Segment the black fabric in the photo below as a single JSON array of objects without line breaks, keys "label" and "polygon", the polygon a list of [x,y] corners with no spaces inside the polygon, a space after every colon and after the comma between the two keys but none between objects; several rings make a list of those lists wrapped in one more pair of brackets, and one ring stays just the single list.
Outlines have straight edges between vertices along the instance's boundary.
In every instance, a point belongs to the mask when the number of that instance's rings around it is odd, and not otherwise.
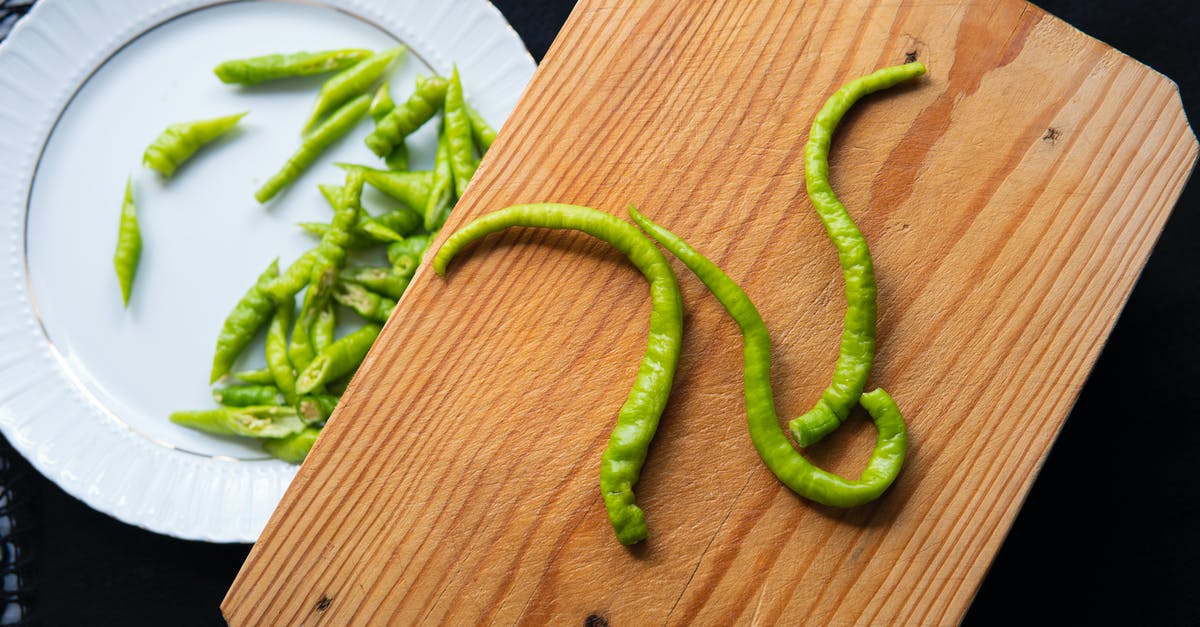
[{"label": "black fabric", "polygon": [[[1200,596],[1195,565],[1200,556],[1200,484],[1195,451],[1200,449],[1200,421],[1196,421],[1200,306],[1200,193],[1193,181],[1178,204],[1109,341],[965,619],[967,625],[1034,623],[1175,625],[1200,624]],[[44,624],[200,625],[220,624],[218,605],[249,547],[188,542],[153,535],[94,512],[35,473],[29,477],[36,618]],[[1049,11],[1176,80],[1193,121],[1200,105],[1200,15],[1196,1],[1065,0],[1040,3]],[[572,2],[547,0],[499,0],[495,2],[540,61],[569,12]],[[970,420],[971,416],[945,416],[944,420]]]}]

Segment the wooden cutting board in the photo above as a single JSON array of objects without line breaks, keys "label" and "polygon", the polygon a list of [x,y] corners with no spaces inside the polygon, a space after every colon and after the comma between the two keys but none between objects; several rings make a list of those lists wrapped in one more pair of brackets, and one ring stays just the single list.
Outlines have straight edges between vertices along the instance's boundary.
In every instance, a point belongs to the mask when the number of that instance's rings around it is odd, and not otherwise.
[{"label": "wooden cutting board", "polygon": [[[871,380],[891,391],[909,422],[913,446],[901,478],[880,501],[850,511],[817,506],[793,495],[761,465],[747,434],[742,393],[740,334],[723,310],[679,263],[687,335],[674,391],[637,491],[653,536],[632,550],[615,542],[598,493],[599,458],[644,348],[650,302],[644,280],[619,254],[581,234],[520,230],[487,239],[457,260],[446,280],[423,267],[253,551],[221,607],[231,624],[496,623],[563,624],[947,624],[960,620],[1020,506],[1193,166],[1198,149],[1171,81],[1024,2],[1013,0],[852,2],[580,0],[445,230],[517,202],[552,201],[590,205],[621,215],[629,202],[695,244],[739,281],[762,311],[774,341],[774,379],[780,412],[792,417],[808,409],[830,379],[845,308],[837,257],[803,191],[802,149],[813,116],[826,97],[846,80],[914,56],[929,65],[926,79],[865,100],[844,121],[832,154],[833,184],[871,244],[880,283],[879,355]],[[807,454],[818,463],[855,476],[868,455],[874,431],[858,417]]]}]

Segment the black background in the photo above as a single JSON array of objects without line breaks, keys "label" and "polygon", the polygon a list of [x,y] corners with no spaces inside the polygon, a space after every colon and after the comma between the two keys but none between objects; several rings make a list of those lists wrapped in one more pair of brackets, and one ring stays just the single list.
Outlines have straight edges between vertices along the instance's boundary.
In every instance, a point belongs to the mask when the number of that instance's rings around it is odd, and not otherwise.
[{"label": "black background", "polygon": [[[1197,322],[1200,318],[1197,271],[1200,266],[1200,185],[1193,180],[1176,207],[1093,372],[966,617],[966,625],[1061,621],[1108,624],[1200,624],[1197,560],[1200,556],[1200,481],[1198,405]],[[27,486],[34,618],[44,624],[200,625],[221,623],[218,605],[248,551],[248,546],[195,543],[154,535],[98,514],[33,472]],[[1079,0],[1041,2],[1042,7],[1178,82],[1191,120],[1200,105],[1200,2]],[[494,0],[539,61],[574,4],[565,1]],[[968,420],[970,416],[946,416],[945,420]]]}]

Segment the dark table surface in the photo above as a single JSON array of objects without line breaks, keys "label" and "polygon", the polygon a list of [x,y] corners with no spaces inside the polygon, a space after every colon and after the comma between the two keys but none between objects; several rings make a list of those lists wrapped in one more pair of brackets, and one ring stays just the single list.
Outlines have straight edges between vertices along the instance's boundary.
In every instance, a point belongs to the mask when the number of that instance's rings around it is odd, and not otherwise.
[{"label": "dark table surface", "polygon": [[[1200,182],[1193,180],[1177,205],[1108,342],[965,619],[967,625],[1068,621],[1072,624],[1200,624],[1200,579],[1195,565],[1200,557],[1200,460],[1200,422],[1197,417],[1200,296]],[[29,549],[26,571],[33,619],[42,624],[200,625],[221,623],[218,605],[250,548],[246,545],[211,545],[154,535],[95,512],[31,470],[21,480],[23,532]],[[1040,6],[1178,82],[1190,120],[1200,112],[1200,2],[1163,0],[1136,3],[1125,0],[1045,0]],[[574,5],[565,0],[494,0],[539,61]],[[28,3],[0,0],[0,8]]]}]

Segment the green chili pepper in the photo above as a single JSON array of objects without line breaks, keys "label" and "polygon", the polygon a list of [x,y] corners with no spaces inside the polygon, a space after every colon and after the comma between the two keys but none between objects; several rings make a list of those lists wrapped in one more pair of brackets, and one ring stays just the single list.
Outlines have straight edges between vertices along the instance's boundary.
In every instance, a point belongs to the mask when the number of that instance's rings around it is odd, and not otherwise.
[{"label": "green chili pepper", "polygon": [[373,51],[360,49],[344,49],[315,52],[300,52],[288,54],[272,54],[242,59],[229,60],[221,63],[214,68],[214,73],[223,83],[250,85],[283,78],[307,76],[345,69],[371,56]]},{"label": "green chili pepper", "polygon": [[333,412],[340,398],[331,394],[309,394],[300,399],[297,405],[297,409],[302,419],[309,425],[322,423],[326,421]]},{"label": "green chili pepper", "polygon": [[406,236],[410,235],[421,229],[423,217],[418,213],[405,207],[401,207],[375,216],[373,216],[373,220],[386,227],[399,235]]},{"label": "green chili pepper", "polygon": [[287,404],[293,405],[297,402],[296,383],[296,371],[288,355],[288,332],[293,324],[295,304],[289,299],[279,303],[276,307],[274,315],[269,325],[265,343],[266,362],[274,380],[275,385],[283,395]]},{"label": "green chili pepper", "polygon": [[321,429],[317,427],[306,427],[302,431],[283,438],[264,439],[262,443],[263,449],[270,455],[287,463],[298,464],[303,462],[320,433]]},{"label": "green chili pepper", "polygon": [[318,312],[312,328],[312,336],[313,348],[318,352],[322,350],[333,342],[336,328],[336,315],[335,308],[332,301],[327,301]]},{"label": "green chili pepper", "polygon": [[741,328],[744,341],[744,390],[750,436],[765,465],[787,486],[801,496],[826,505],[845,507],[857,506],[875,500],[893,483],[901,468],[907,451],[907,433],[905,424],[893,400],[881,388],[861,395],[860,402],[872,417],[878,432],[875,448],[859,480],[849,480],[819,468],[807,460],[793,447],[780,427],[774,404],[770,376],[770,337],[760,314],[742,289],[714,264],[677,236],[642,216],[631,207],[630,212],[635,222],[692,270],[717,298]]},{"label": "green chili pepper", "polygon": [[246,292],[226,318],[218,335],[210,378],[210,383],[215,382],[229,371],[233,363],[243,351],[253,340],[261,327],[268,322],[275,309],[274,301],[264,289],[279,275],[278,259],[275,259],[258,278],[253,286]]},{"label": "green chili pepper", "polygon": [[366,355],[382,328],[376,324],[367,324],[361,328],[339,339],[318,354],[300,374],[297,380],[297,389],[302,395],[319,388],[323,384],[338,378],[357,368]]},{"label": "green chili pepper", "polygon": [[327,113],[335,110],[351,99],[365,95],[370,98],[366,92],[383,74],[392,63],[407,51],[407,47],[399,46],[374,55],[339,72],[322,85],[309,117],[303,126],[304,130],[311,128],[316,121]]},{"label": "green chili pepper", "polygon": [[284,399],[279,389],[274,385],[233,385],[213,390],[214,402],[230,407],[237,407],[279,405],[284,404]]},{"label": "green chili pepper", "polygon": [[120,216],[116,249],[114,255],[114,265],[122,296],[124,306],[128,306],[131,291],[142,249],[142,242],[131,185],[131,178],[129,178],[126,185],[123,203]]},{"label": "green chili pepper", "polygon": [[[293,329],[288,350],[289,358],[296,371],[303,371],[316,355],[317,351],[314,346],[313,329],[321,310],[329,300],[338,268],[334,265],[327,262],[319,262],[314,268],[314,274],[307,289]],[[300,391],[301,395],[309,390]]]},{"label": "green chili pepper", "polygon": [[409,284],[411,278],[395,272],[392,267],[355,267],[342,270],[338,278],[340,283],[348,282],[360,285],[371,291],[395,300],[399,300]]},{"label": "green chili pepper", "polygon": [[232,374],[233,377],[245,383],[259,385],[274,384],[274,377],[269,368],[264,368],[257,370],[236,372]]},{"label": "green chili pepper", "polygon": [[682,309],[680,293],[671,266],[656,246],[632,225],[609,214],[585,207],[555,204],[535,204],[509,207],[474,220],[448,238],[433,259],[433,270],[443,276],[452,257],[473,241],[513,226],[528,226],[579,230],[609,243],[622,252],[645,276],[650,284],[652,307],[647,347],[632,388],[620,412],[601,466],[600,487],[610,520],[619,541],[631,545],[648,536],[643,510],[636,504],[633,491],[670,392],[680,350],[682,335]]},{"label": "green chili pepper", "polygon": [[233,435],[263,438],[282,438],[299,432],[306,427],[292,407],[272,405],[268,406],[231,407],[194,411],[180,411],[170,414],[170,420],[177,424],[219,435]]},{"label": "green chili pepper", "polygon": [[404,239],[403,235],[395,231],[372,216],[368,215],[364,212],[360,217],[355,227],[356,231],[373,239],[378,242],[398,242]]},{"label": "green chili pepper", "polygon": [[385,81],[377,89],[373,97],[369,107],[369,113],[373,120],[377,123],[385,117],[395,106],[394,102],[390,94],[389,84]]},{"label": "green chili pepper", "polygon": [[247,112],[215,118],[171,124],[146,149],[143,156],[144,164],[158,172],[165,177],[170,177],[174,171],[195,153],[198,149],[232,129]]},{"label": "green chili pepper", "polygon": [[[456,196],[461,198],[477,166],[473,150],[471,123],[465,105],[462,86],[457,66],[453,70],[445,96],[444,119],[444,130],[446,137],[449,164],[453,172]],[[427,218],[426,229],[433,228]],[[435,166],[435,181],[437,168]]]},{"label": "green chili pepper", "polygon": [[279,171],[275,174],[256,192],[255,197],[258,202],[264,203],[272,198],[286,186],[295,181],[319,156],[334,141],[351,130],[368,110],[370,96],[363,95],[344,104],[314,129],[305,137],[300,146]]},{"label": "green chili pepper", "polygon": [[390,154],[384,158],[385,163],[390,171],[407,171],[409,166],[409,151],[405,140],[401,140],[395,146]]},{"label": "green chili pepper", "polygon": [[858,402],[867,380],[874,359],[876,324],[876,285],[870,253],[865,239],[830,186],[828,156],[833,132],[846,111],[861,97],[923,74],[926,66],[918,62],[883,69],[848,83],[829,98],[814,120],[805,152],[805,180],[808,194],[830,237],[837,248],[845,282],[846,309],[840,352],[831,383],[813,409],[789,423],[789,429],[800,446],[805,447],[817,442],[840,425]]},{"label": "green chili pepper", "polygon": [[406,102],[395,107],[377,125],[375,129],[365,140],[366,144],[377,156],[384,157],[390,154],[396,145],[401,143],[403,139],[432,118],[437,111],[442,107],[448,85],[447,79],[437,76],[426,79],[418,79],[415,91]]},{"label": "green chili pepper", "polygon": [[408,237],[402,241],[391,244],[387,250],[387,258],[392,265],[395,273],[406,278],[411,278],[422,260],[432,241],[434,234],[421,234]]},{"label": "green chili pepper", "polygon": [[[343,247],[348,250],[364,250],[379,245],[380,241],[355,229],[350,238]],[[308,233],[322,239],[331,228],[328,223],[306,222],[296,223],[301,228]]]},{"label": "green chili pepper", "polygon": [[299,257],[278,277],[270,282],[264,289],[276,303],[287,302],[292,302],[297,294],[307,285],[312,273],[312,268],[316,261],[317,253],[316,248],[307,251]]},{"label": "green chili pepper", "polygon": [[346,171],[359,171],[363,174],[365,183],[400,201],[409,208],[423,213],[429,197],[431,184],[433,179],[433,173],[428,171],[394,172],[375,169],[360,165],[341,163],[334,164]]},{"label": "green chili pepper", "polygon": [[[389,85],[386,81],[377,90],[370,106],[370,115],[377,124],[395,108],[394,100],[391,98]],[[407,170],[408,166],[408,150],[405,141],[401,139],[384,159],[389,169],[398,171]]]},{"label": "green chili pepper", "polygon": [[471,125],[471,129],[476,144],[481,154],[486,152],[492,144],[496,136],[496,132],[487,122],[477,110],[475,110],[468,102],[465,106]]},{"label": "green chili pepper", "polygon": [[359,284],[346,282],[339,282],[334,289],[334,299],[339,303],[351,309],[364,318],[374,322],[385,323],[396,306],[396,301],[371,291]]},{"label": "green chili pepper", "polygon": [[424,225],[426,230],[431,231],[439,229],[447,218],[454,205],[454,198],[455,182],[448,134],[444,126],[439,138],[429,197],[424,208]]}]

